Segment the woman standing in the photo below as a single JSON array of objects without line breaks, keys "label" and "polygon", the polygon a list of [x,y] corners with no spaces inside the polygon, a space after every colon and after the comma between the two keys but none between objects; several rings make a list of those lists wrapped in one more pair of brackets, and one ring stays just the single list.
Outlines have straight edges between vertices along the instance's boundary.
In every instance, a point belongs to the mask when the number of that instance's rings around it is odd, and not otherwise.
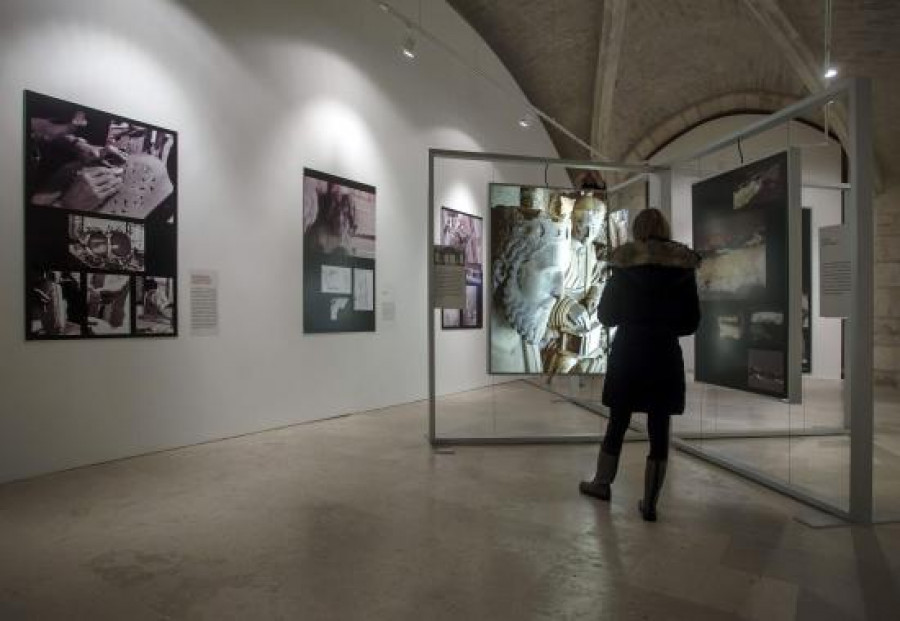
[{"label": "woman standing", "polygon": [[672,241],[668,222],[658,209],[646,209],[636,217],[633,227],[634,241],[619,247],[611,258],[612,275],[603,292],[598,311],[599,319],[605,326],[617,328],[612,346],[602,400],[610,410],[610,418],[598,458],[596,474],[593,480],[581,483],[579,488],[582,493],[604,500],[610,500],[612,484],[617,471],[624,437],[634,412],[647,412],[650,448],[646,463],[644,495],[638,507],[644,520],[655,521],[657,500],[664,481],[669,447],[670,415],[683,413],[685,406],[685,383],[683,359],[678,337],[693,334],[699,325],[700,313],[695,276],[700,257],[685,245]]}]

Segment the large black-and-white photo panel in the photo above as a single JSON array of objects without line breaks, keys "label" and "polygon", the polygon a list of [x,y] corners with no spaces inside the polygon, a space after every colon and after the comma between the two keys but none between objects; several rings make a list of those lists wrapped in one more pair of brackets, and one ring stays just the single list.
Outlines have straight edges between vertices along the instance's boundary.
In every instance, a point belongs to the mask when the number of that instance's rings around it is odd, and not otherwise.
[{"label": "large black-and-white photo panel", "polygon": [[[24,191],[26,290],[26,339],[40,339],[176,335],[177,223],[177,132],[65,100],[24,91]],[[158,283],[164,284],[167,321],[166,329],[150,329],[140,322],[148,291]]]},{"label": "large black-and-white photo panel", "polygon": [[442,329],[479,329],[483,327],[483,220],[479,217],[445,207],[441,208],[441,245],[455,247],[464,250],[466,269],[466,307],[461,309],[442,309]]},{"label": "large black-and-white photo panel", "polygon": [[303,191],[303,262],[303,328],[305,333],[355,332],[373,332],[376,326],[375,312],[376,190],[372,186],[307,168],[304,172]]},{"label": "large black-and-white photo panel", "polygon": [[783,398],[789,395],[789,277],[788,224],[790,199],[788,153],[783,152],[694,184],[692,191],[693,238],[695,249],[704,258],[697,273],[702,315],[701,323],[695,338],[695,372],[697,381]]}]

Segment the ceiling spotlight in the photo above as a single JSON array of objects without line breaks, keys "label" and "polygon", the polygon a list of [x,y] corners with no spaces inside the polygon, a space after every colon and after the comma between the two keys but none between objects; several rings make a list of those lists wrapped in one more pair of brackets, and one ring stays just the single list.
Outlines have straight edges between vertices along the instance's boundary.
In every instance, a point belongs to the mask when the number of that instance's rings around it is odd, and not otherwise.
[{"label": "ceiling spotlight", "polygon": [[532,126],[532,119],[527,115],[522,117],[518,120],[518,124],[521,128],[526,129]]},{"label": "ceiling spotlight", "polygon": [[824,75],[824,79],[832,79],[838,75],[838,71],[836,67],[830,66],[825,70]]},{"label": "ceiling spotlight", "polygon": [[408,31],[403,41],[401,49],[404,56],[411,60],[416,58],[416,40],[411,31]]}]

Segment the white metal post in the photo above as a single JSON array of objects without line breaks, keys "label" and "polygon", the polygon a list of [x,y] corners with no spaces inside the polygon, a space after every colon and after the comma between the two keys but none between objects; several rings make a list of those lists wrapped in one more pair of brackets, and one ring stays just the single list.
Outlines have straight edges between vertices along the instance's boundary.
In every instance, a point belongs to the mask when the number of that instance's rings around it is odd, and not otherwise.
[{"label": "white metal post", "polygon": [[787,214],[788,224],[787,228],[788,250],[788,339],[787,366],[788,390],[787,399],[789,404],[799,404],[802,400],[802,352],[803,348],[802,333],[802,223],[802,162],[800,149],[792,146],[788,151],[788,210]]}]

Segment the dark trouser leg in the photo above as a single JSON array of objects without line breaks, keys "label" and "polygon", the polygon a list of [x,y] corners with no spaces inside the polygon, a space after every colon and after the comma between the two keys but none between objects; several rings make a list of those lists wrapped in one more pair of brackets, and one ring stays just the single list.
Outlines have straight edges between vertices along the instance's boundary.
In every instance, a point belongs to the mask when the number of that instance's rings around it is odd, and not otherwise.
[{"label": "dark trouser leg", "polygon": [[639,504],[639,509],[645,521],[656,521],[657,517],[656,510],[657,501],[665,479],[669,444],[670,415],[666,414],[648,414],[648,434],[650,438],[651,449],[646,463],[644,493],[644,498]]},{"label": "dark trouser leg", "polygon": [[602,445],[602,450],[607,454],[618,457],[621,453],[624,437],[628,429],[631,422],[631,413],[626,411],[611,410],[610,414],[610,418]]},{"label": "dark trouser leg", "polygon": [[602,446],[598,456],[596,471],[594,478],[590,481],[582,481],[579,486],[581,493],[605,500],[609,500],[611,496],[611,485],[616,475],[624,437],[631,420],[631,412],[624,412],[612,411]]},{"label": "dark trouser leg", "polygon": [[666,461],[668,456],[669,445],[670,423],[671,417],[667,414],[648,414],[648,432],[650,443],[650,457],[659,461]]}]

